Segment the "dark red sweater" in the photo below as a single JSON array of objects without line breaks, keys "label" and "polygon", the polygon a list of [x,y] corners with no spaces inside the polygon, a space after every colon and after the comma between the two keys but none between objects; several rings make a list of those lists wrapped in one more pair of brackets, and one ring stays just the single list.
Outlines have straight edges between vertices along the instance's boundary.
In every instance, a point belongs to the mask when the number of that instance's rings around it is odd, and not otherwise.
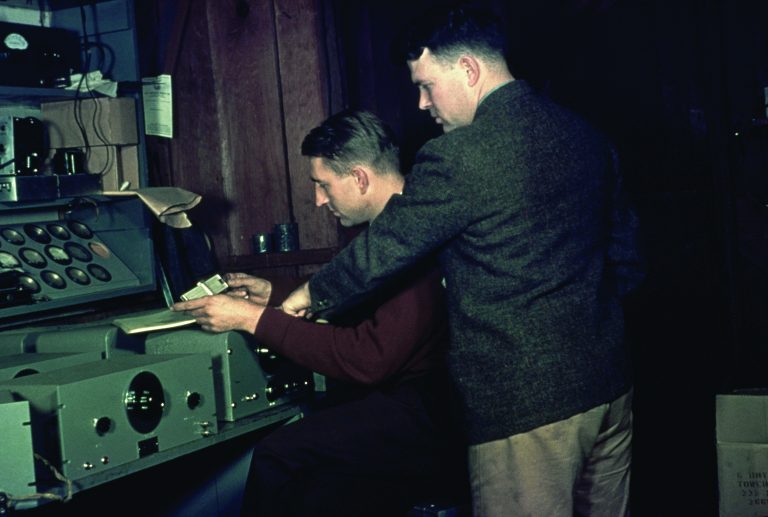
[{"label": "dark red sweater", "polygon": [[[294,318],[275,308],[267,308],[255,330],[255,337],[262,345],[302,366],[331,378],[371,385],[380,384],[385,381],[387,385],[394,384],[423,375],[442,364],[447,345],[447,318],[441,277],[436,269],[406,284],[398,291],[373,304],[367,317],[350,326],[314,323],[300,318]],[[299,282],[294,280],[290,287],[280,282],[274,282],[270,302],[279,305]]]}]

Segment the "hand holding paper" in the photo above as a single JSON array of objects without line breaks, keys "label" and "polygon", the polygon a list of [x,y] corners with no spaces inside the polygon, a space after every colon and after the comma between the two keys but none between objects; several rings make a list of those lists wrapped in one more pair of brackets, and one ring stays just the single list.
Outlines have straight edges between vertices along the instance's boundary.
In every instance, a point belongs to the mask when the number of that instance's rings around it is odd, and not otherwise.
[{"label": "hand holding paper", "polygon": [[266,307],[243,298],[238,298],[224,294],[212,296],[206,296],[197,299],[174,304],[171,308],[174,312],[181,311],[193,317],[204,330],[215,332],[222,332],[232,330],[241,330],[250,333],[254,333],[261,316]]}]

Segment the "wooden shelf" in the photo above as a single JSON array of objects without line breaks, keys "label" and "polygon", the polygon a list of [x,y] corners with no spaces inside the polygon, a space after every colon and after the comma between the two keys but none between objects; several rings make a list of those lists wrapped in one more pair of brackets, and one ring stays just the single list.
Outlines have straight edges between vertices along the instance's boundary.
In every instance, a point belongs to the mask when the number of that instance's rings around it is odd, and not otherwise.
[{"label": "wooden shelf", "polygon": [[242,256],[236,256],[230,257],[222,261],[222,269],[225,271],[237,271],[251,269],[260,269],[297,266],[328,263],[336,254],[339,248],[323,248],[321,249],[300,250],[289,252],[275,252]]}]

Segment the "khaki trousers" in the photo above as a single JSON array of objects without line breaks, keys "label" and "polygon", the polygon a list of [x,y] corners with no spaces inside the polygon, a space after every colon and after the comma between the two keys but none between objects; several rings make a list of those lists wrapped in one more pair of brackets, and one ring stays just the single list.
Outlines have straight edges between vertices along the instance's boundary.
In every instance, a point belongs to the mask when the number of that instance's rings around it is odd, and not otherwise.
[{"label": "khaki trousers", "polygon": [[629,492],[631,453],[632,419],[631,406],[632,396],[631,391],[613,402],[601,405],[567,419],[540,427],[528,432],[469,447],[469,465],[474,517],[571,517],[575,515],[602,517],[621,517],[629,515]]}]

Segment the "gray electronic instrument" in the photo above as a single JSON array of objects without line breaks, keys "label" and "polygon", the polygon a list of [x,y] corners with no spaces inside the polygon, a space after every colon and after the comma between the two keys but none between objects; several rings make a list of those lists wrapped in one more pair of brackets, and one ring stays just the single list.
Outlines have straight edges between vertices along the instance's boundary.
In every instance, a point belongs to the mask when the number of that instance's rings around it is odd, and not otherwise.
[{"label": "gray electronic instrument", "polygon": [[145,349],[147,354],[190,353],[204,353],[212,356],[218,415],[220,421],[234,421],[280,404],[288,402],[313,391],[313,380],[311,372],[299,369],[262,347],[249,336],[239,332],[210,333],[195,329],[184,329],[167,332],[150,333],[146,338]]},{"label": "gray electronic instrument", "polygon": [[[153,454],[213,435],[217,432],[215,397],[210,356],[205,354],[153,355],[134,354],[120,356],[0,382],[0,390],[11,392],[16,399],[28,401],[30,405],[34,450],[69,479],[73,481],[136,461]],[[53,486],[57,483],[49,471],[36,464],[36,477],[38,484]],[[14,474],[0,472],[0,486],[6,477]]]},{"label": "gray electronic instrument", "polygon": [[103,205],[83,203],[66,207],[66,217],[53,218],[49,210],[36,214],[26,211],[4,212],[0,232],[0,271],[6,271],[5,297],[0,305],[0,327],[60,315],[55,311],[72,310],[75,306],[88,311],[86,304],[154,290],[156,286],[155,263],[148,216],[140,201],[122,198]]},{"label": "gray electronic instrument", "polygon": [[117,354],[140,352],[143,346],[143,339],[139,336],[127,335],[116,326],[109,324],[100,324],[100,325],[65,328],[41,333],[28,340],[36,353],[75,353],[91,351],[99,351],[103,358],[110,358]]},{"label": "gray electronic instrument", "polygon": [[61,327],[37,328],[0,332],[0,358],[4,355],[14,355],[20,353],[71,353],[98,352],[102,358],[108,358],[115,354],[128,353],[137,353],[143,351],[143,338],[139,336],[127,335],[120,329],[110,323],[98,322],[94,324],[66,325]]},{"label": "gray electronic instrument", "polygon": [[14,399],[9,391],[0,391],[0,435],[3,441],[3,452],[0,456],[0,491],[14,496],[20,496],[35,492],[35,478],[34,455],[32,445],[32,431],[30,425],[30,410],[28,401]]},{"label": "gray electronic instrument", "polygon": [[19,330],[15,331],[8,331],[0,333],[0,356],[5,355],[13,355],[26,352],[31,351],[31,343],[35,336],[35,333],[29,330]]},{"label": "gray electronic instrument", "polygon": [[3,356],[0,356],[0,381],[3,381],[40,373],[47,372],[71,366],[100,360],[102,358],[100,352],[86,352],[82,353],[27,353]]}]

